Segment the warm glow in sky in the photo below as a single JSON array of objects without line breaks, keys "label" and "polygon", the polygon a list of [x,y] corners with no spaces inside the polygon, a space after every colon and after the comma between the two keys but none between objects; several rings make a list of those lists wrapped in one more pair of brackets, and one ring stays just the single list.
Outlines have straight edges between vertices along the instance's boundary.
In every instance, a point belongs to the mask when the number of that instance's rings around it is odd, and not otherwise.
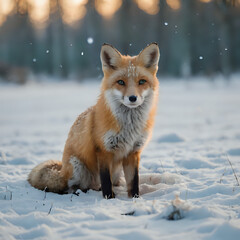
[{"label": "warm glow in sky", "polygon": [[0,0],[0,27],[2,23],[6,20],[7,16],[13,12],[15,8],[15,1],[13,0]]},{"label": "warm glow in sky", "polygon": [[181,1],[179,0],[166,0],[167,3],[169,7],[170,7],[174,10],[178,10],[181,6]]},{"label": "warm glow in sky", "polygon": [[78,21],[82,19],[85,16],[87,11],[85,6],[88,1],[89,0],[60,0],[60,3],[62,11],[62,17],[64,22],[68,24],[73,24]]},{"label": "warm glow in sky", "polygon": [[[5,22],[8,16],[17,12],[21,14],[28,14],[29,18],[31,22],[35,28],[44,28],[48,23],[51,13],[55,12],[56,10],[60,10],[62,17],[64,23],[71,25],[78,22],[86,15],[87,11],[86,5],[88,2],[88,0],[0,0],[0,26]],[[109,20],[120,8],[122,6],[123,0],[94,0],[96,10],[100,15]],[[153,15],[158,13],[160,9],[160,0],[131,0],[136,3],[139,8],[149,14]],[[181,2],[184,0],[166,0],[167,5],[173,10],[177,10],[181,8]],[[208,3],[213,0],[200,0],[201,2]],[[240,5],[240,0],[236,0],[236,5]]]},{"label": "warm glow in sky", "polygon": [[95,5],[96,9],[100,15],[101,14],[104,17],[108,19],[110,19],[121,6],[122,4],[122,0],[95,0]]},{"label": "warm glow in sky", "polygon": [[159,11],[159,0],[135,0],[135,1],[140,9],[141,9],[149,14],[154,15],[158,13]]},{"label": "warm glow in sky", "polygon": [[28,5],[26,0],[19,0],[18,3],[18,12],[21,14],[25,14],[27,11]]},{"label": "warm glow in sky", "polygon": [[46,25],[49,18],[50,10],[50,0],[38,0],[40,1],[32,0],[27,0],[28,4],[28,10],[30,21],[38,28],[42,28]]}]

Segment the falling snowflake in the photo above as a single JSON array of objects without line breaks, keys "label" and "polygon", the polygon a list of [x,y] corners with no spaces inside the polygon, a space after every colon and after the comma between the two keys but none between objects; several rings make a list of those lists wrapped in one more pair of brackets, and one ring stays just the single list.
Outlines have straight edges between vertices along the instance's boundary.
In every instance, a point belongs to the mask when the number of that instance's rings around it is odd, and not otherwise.
[{"label": "falling snowflake", "polygon": [[92,44],[94,41],[92,37],[89,37],[87,40],[88,44]]}]

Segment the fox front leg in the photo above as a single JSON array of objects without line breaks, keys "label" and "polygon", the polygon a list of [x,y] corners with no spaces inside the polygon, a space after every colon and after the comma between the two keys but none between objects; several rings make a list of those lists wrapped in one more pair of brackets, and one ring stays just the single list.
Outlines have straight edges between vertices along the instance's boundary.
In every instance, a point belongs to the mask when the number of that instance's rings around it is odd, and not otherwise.
[{"label": "fox front leg", "polygon": [[102,193],[104,198],[108,199],[115,198],[115,195],[112,189],[112,185],[111,174],[110,169],[112,156],[109,154],[98,153],[99,170],[101,185]]},{"label": "fox front leg", "polygon": [[107,199],[115,198],[115,195],[112,189],[112,183],[109,169],[105,168],[101,168],[103,169],[100,169],[100,174],[101,186],[103,197]]},{"label": "fox front leg", "polygon": [[128,195],[130,197],[139,197],[139,169],[140,153],[136,152],[129,154],[129,156],[123,160],[123,166],[126,182],[127,183]]}]

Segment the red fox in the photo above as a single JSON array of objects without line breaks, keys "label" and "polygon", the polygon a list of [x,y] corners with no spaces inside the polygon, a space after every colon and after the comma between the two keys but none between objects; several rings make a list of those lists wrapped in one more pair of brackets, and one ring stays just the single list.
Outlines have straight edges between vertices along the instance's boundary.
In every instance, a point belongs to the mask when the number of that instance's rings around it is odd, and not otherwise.
[{"label": "red fox", "polygon": [[139,167],[140,155],[151,134],[157,103],[159,83],[156,75],[158,68],[158,63],[160,55],[158,46],[155,42],[149,45],[136,56],[125,56],[112,46],[108,44],[103,44],[100,55],[104,76],[102,82],[100,95],[95,106],[89,108],[78,117],[71,128],[65,146],[62,159],[62,162],[51,160],[41,163],[32,170],[29,175],[28,180],[31,185],[36,188],[62,194],[65,193],[73,193],[78,189],[86,192],[88,189],[101,190],[104,198],[114,198],[113,186],[118,184],[120,175],[123,168],[129,197],[139,197]]}]

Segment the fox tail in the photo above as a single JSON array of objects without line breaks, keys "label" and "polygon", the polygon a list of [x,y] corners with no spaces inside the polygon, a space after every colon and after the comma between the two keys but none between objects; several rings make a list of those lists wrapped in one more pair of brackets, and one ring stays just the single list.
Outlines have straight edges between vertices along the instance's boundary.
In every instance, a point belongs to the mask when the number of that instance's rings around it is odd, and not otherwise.
[{"label": "fox tail", "polygon": [[34,168],[33,168],[28,177],[28,182],[34,187],[41,190],[48,191],[61,194],[66,193],[67,187],[67,182],[61,175],[62,162],[53,160],[48,160],[38,165]]}]

